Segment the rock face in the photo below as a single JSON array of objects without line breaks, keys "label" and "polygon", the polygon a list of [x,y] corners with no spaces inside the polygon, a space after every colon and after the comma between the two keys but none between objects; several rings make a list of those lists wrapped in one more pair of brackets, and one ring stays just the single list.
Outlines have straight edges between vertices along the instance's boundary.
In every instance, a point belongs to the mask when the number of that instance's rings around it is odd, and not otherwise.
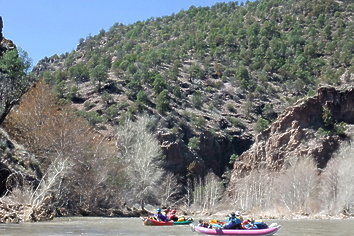
[{"label": "rock face", "polygon": [[185,142],[177,135],[170,132],[159,131],[157,135],[158,140],[160,141],[163,152],[166,157],[166,168],[183,176],[191,174],[194,175],[205,175],[210,170],[217,175],[221,176],[223,173],[231,155],[235,153],[239,154],[247,150],[251,145],[253,141],[252,137],[248,135],[236,135],[232,138],[221,135],[217,136],[207,131],[202,132],[199,134],[200,140],[199,150],[195,151],[190,150]]},{"label": "rock face", "polygon": [[1,15],[0,18],[0,57],[6,50],[16,48],[15,44],[10,40],[7,39],[3,37],[2,31],[3,27],[3,21]]},{"label": "rock face", "polygon": [[42,175],[35,157],[29,153],[19,145],[12,141],[8,136],[4,130],[0,129],[0,197],[4,195],[8,188],[12,186],[16,186],[17,184],[21,184],[25,181],[29,181],[34,183],[38,183],[38,180]]},{"label": "rock face", "polygon": [[328,107],[335,122],[339,123],[344,122],[348,124],[354,124],[354,88],[340,91],[330,87],[320,88],[316,96],[301,101],[289,108],[282,114],[277,119],[270,128],[257,136],[253,145],[247,152],[243,153],[235,163],[231,178],[231,184],[239,177],[241,177],[253,168],[262,167],[273,169],[277,169],[281,167],[285,159],[289,157],[294,157],[298,158],[305,157],[312,157],[316,162],[319,168],[324,168],[334,152],[337,150],[342,140],[338,135],[332,135],[322,136],[315,133],[319,128],[324,127],[324,122],[322,117],[324,106]]},{"label": "rock face", "polygon": [[0,15],[0,41],[1,41],[3,37],[2,33],[3,25],[2,17]]}]

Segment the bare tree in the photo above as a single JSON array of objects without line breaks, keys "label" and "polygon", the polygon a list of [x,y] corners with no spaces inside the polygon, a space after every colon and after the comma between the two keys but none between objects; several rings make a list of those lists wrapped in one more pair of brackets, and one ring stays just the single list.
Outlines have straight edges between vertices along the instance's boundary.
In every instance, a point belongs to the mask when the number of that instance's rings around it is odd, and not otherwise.
[{"label": "bare tree", "polygon": [[178,201],[178,195],[181,191],[182,187],[182,185],[178,183],[177,176],[170,172],[167,172],[164,177],[164,182],[161,186],[160,184],[161,200],[161,205],[166,206],[171,206],[175,205]]},{"label": "bare tree", "polygon": [[117,139],[118,157],[125,165],[126,170],[130,186],[132,197],[136,198],[141,204],[142,209],[146,201],[150,198],[157,199],[158,187],[163,181],[162,177],[164,172],[161,166],[162,156],[161,148],[157,139],[151,132],[149,128],[153,119],[146,115],[141,115],[135,122],[129,119],[125,121],[124,125],[118,127],[117,132]]},{"label": "bare tree", "polygon": [[272,191],[274,179],[274,174],[266,169],[255,169],[250,171],[248,175],[238,181],[232,186],[230,186],[231,198],[235,205],[240,209],[249,210],[247,211],[265,209],[269,207],[273,207],[273,201],[272,203],[273,195],[273,191]]},{"label": "bare tree", "polygon": [[222,182],[216,175],[211,172],[209,172],[204,179],[200,177],[195,178],[193,182],[193,202],[192,206],[195,208],[201,209],[202,212],[210,212],[214,211],[220,200],[224,192],[224,188]]},{"label": "bare tree", "polygon": [[119,174],[121,170],[120,162],[114,161],[115,145],[108,142],[106,138],[94,131],[89,125],[87,121],[76,116],[73,111],[67,106],[59,105],[57,100],[51,90],[51,88],[42,81],[40,81],[26,93],[18,107],[9,114],[5,122],[5,128],[13,138],[39,157],[41,165],[41,169],[45,171],[59,158],[65,158],[72,164],[70,171],[67,171],[60,189],[59,199],[60,197],[60,207],[71,208],[70,211],[76,211],[93,212],[98,206],[101,208],[117,205],[116,202],[120,197],[117,193],[120,187],[115,184],[111,184],[112,176]]},{"label": "bare tree", "polygon": [[192,180],[189,178],[188,178],[186,183],[187,184],[183,186],[184,188],[185,194],[183,198],[181,198],[181,203],[182,201],[184,205],[182,206],[185,207],[187,209],[189,209],[192,203],[193,186]]},{"label": "bare tree", "polygon": [[268,211],[272,212],[277,211],[281,211],[281,214],[301,212],[301,213],[306,212],[307,213],[312,212],[318,207],[313,204],[317,199],[316,193],[318,182],[318,171],[312,159],[308,158],[293,158],[286,161],[288,163],[281,172],[275,172],[265,169],[255,169],[250,171],[247,176],[239,179],[233,186],[229,186],[230,197],[233,203],[240,209],[250,212],[255,211],[259,212],[261,211],[265,212]]},{"label": "bare tree", "polygon": [[279,199],[286,207],[291,213],[297,212],[304,213],[310,213],[313,209],[311,205],[318,196],[315,195],[319,181],[318,171],[313,159],[305,157],[306,158],[294,158],[288,161],[289,165],[277,178],[274,185],[279,187],[276,190],[277,196],[278,197],[274,199]]},{"label": "bare tree", "polygon": [[321,186],[320,199],[322,203],[321,205],[325,207],[325,211],[330,214],[337,214],[341,213],[350,214],[354,212],[354,175],[353,171],[354,165],[354,145],[349,144],[342,147],[337,154],[335,158],[331,159],[328,163],[321,177]]},{"label": "bare tree", "polygon": [[[60,191],[60,186],[64,177],[70,166],[68,159],[61,158],[57,158],[49,167],[47,171],[41,179],[37,186],[33,186],[32,182],[25,181],[19,174],[15,173],[9,176],[8,180],[20,182],[13,188],[4,196],[0,198],[0,202],[7,204],[14,205],[18,205],[25,206],[20,210],[18,212],[14,212],[14,214],[19,214],[22,221],[29,221],[36,220],[44,212],[49,212],[51,215],[55,208],[55,203],[52,199],[59,199],[58,195]],[[14,183],[11,184],[14,186]]]}]

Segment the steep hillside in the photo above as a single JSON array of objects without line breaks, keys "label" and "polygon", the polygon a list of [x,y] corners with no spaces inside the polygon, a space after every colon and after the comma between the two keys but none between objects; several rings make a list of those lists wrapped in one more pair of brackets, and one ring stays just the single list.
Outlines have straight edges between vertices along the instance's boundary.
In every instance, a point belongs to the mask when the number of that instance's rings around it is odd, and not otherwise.
[{"label": "steep hillside", "polygon": [[[16,196],[8,201],[4,200],[10,192],[15,196],[19,188],[24,187],[28,188],[38,186],[40,179],[43,175],[42,171],[40,168],[40,163],[36,156],[31,153],[24,147],[11,138],[6,131],[0,128],[0,223],[19,222],[29,215],[31,220],[40,219],[40,215],[44,216],[44,210],[38,207],[35,211],[31,211],[28,204],[16,204],[13,200]],[[12,41],[5,38],[2,33],[3,25],[2,17],[0,15],[0,125],[1,125],[13,106],[17,103],[30,84],[30,78],[26,76],[25,72],[27,68],[18,51],[15,44]]]},{"label": "steep hillside", "polygon": [[211,169],[220,177],[229,166],[230,157],[241,154],[251,146],[257,133],[265,130],[284,109],[306,95],[313,95],[319,86],[323,84],[348,86],[354,82],[353,54],[354,50],[353,39],[354,25],[353,20],[354,4],[350,1],[271,0],[250,2],[245,5],[239,5],[235,2],[217,4],[212,7],[194,7],[170,16],[150,19],[129,25],[114,24],[108,32],[101,30],[99,34],[81,40],[76,50],[59,56],[55,55],[40,61],[33,71],[39,77],[44,77],[49,84],[53,85],[59,98],[77,108],[79,114],[87,118],[92,125],[108,136],[114,137],[114,127],[128,117],[143,112],[153,114],[159,118],[159,138],[167,156],[168,166],[183,174],[199,174],[201,170]]},{"label": "steep hillside", "polygon": [[[42,175],[41,171],[38,166],[38,162],[35,156],[25,150],[26,149],[12,140],[4,130],[0,127],[0,196],[3,196],[8,189],[12,186],[18,184],[26,179],[33,182],[38,182],[38,178]],[[13,105],[15,105],[25,88],[29,83],[24,82],[26,79],[23,72],[24,66],[19,58],[16,46],[12,41],[5,38],[2,33],[3,25],[2,17],[0,15],[0,126]]]},{"label": "steep hillside", "polygon": [[330,159],[341,144],[350,140],[350,136],[354,135],[348,128],[354,125],[354,88],[352,87],[341,91],[331,87],[328,88],[324,87],[319,89],[317,95],[299,102],[282,113],[269,129],[258,135],[254,144],[247,152],[243,153],[235,163],[230,185],[239,178],[247,174],[247,171],[261,167],[274,170],[278,170],[291,158],[303,158],[310,157],[314,159],[319,169],[324,169]]}]

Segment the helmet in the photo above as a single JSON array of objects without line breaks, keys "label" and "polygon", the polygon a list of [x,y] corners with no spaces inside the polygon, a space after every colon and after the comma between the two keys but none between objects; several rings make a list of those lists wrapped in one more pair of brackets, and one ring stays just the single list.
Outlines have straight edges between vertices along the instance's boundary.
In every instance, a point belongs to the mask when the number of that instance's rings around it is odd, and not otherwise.
[{"label": "helmet", "polygon": [[175,208],[173,211],[172,209],[172,213],[176,213],[176,212]]},{"label": "helmet", "polygon": [[161,211],[160,207],[159,209],[158,207],[156,210],[157,213],[160,213]]},{"label": "helmet", "polygon": [[236,211],[235,214],[236,216],[240,216],[240,212],[238,211]]},{"label": "helmet", "polygon": [[235,213],[233,212],[229,214],[229,217],[234,217],[232,218],[236,217]]}]

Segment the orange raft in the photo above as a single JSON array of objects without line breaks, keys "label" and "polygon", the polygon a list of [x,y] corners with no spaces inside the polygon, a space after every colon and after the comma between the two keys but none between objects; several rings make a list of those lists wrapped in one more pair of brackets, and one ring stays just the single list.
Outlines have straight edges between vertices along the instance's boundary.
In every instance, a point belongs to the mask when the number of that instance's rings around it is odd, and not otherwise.
[{"label": "orange raft", "polygon": [[142,218],[144,225],[151,226],[165,226],[174,225],[174,221],[166,221],[168,222],[160,221],[156,220],[152,218]]}]

